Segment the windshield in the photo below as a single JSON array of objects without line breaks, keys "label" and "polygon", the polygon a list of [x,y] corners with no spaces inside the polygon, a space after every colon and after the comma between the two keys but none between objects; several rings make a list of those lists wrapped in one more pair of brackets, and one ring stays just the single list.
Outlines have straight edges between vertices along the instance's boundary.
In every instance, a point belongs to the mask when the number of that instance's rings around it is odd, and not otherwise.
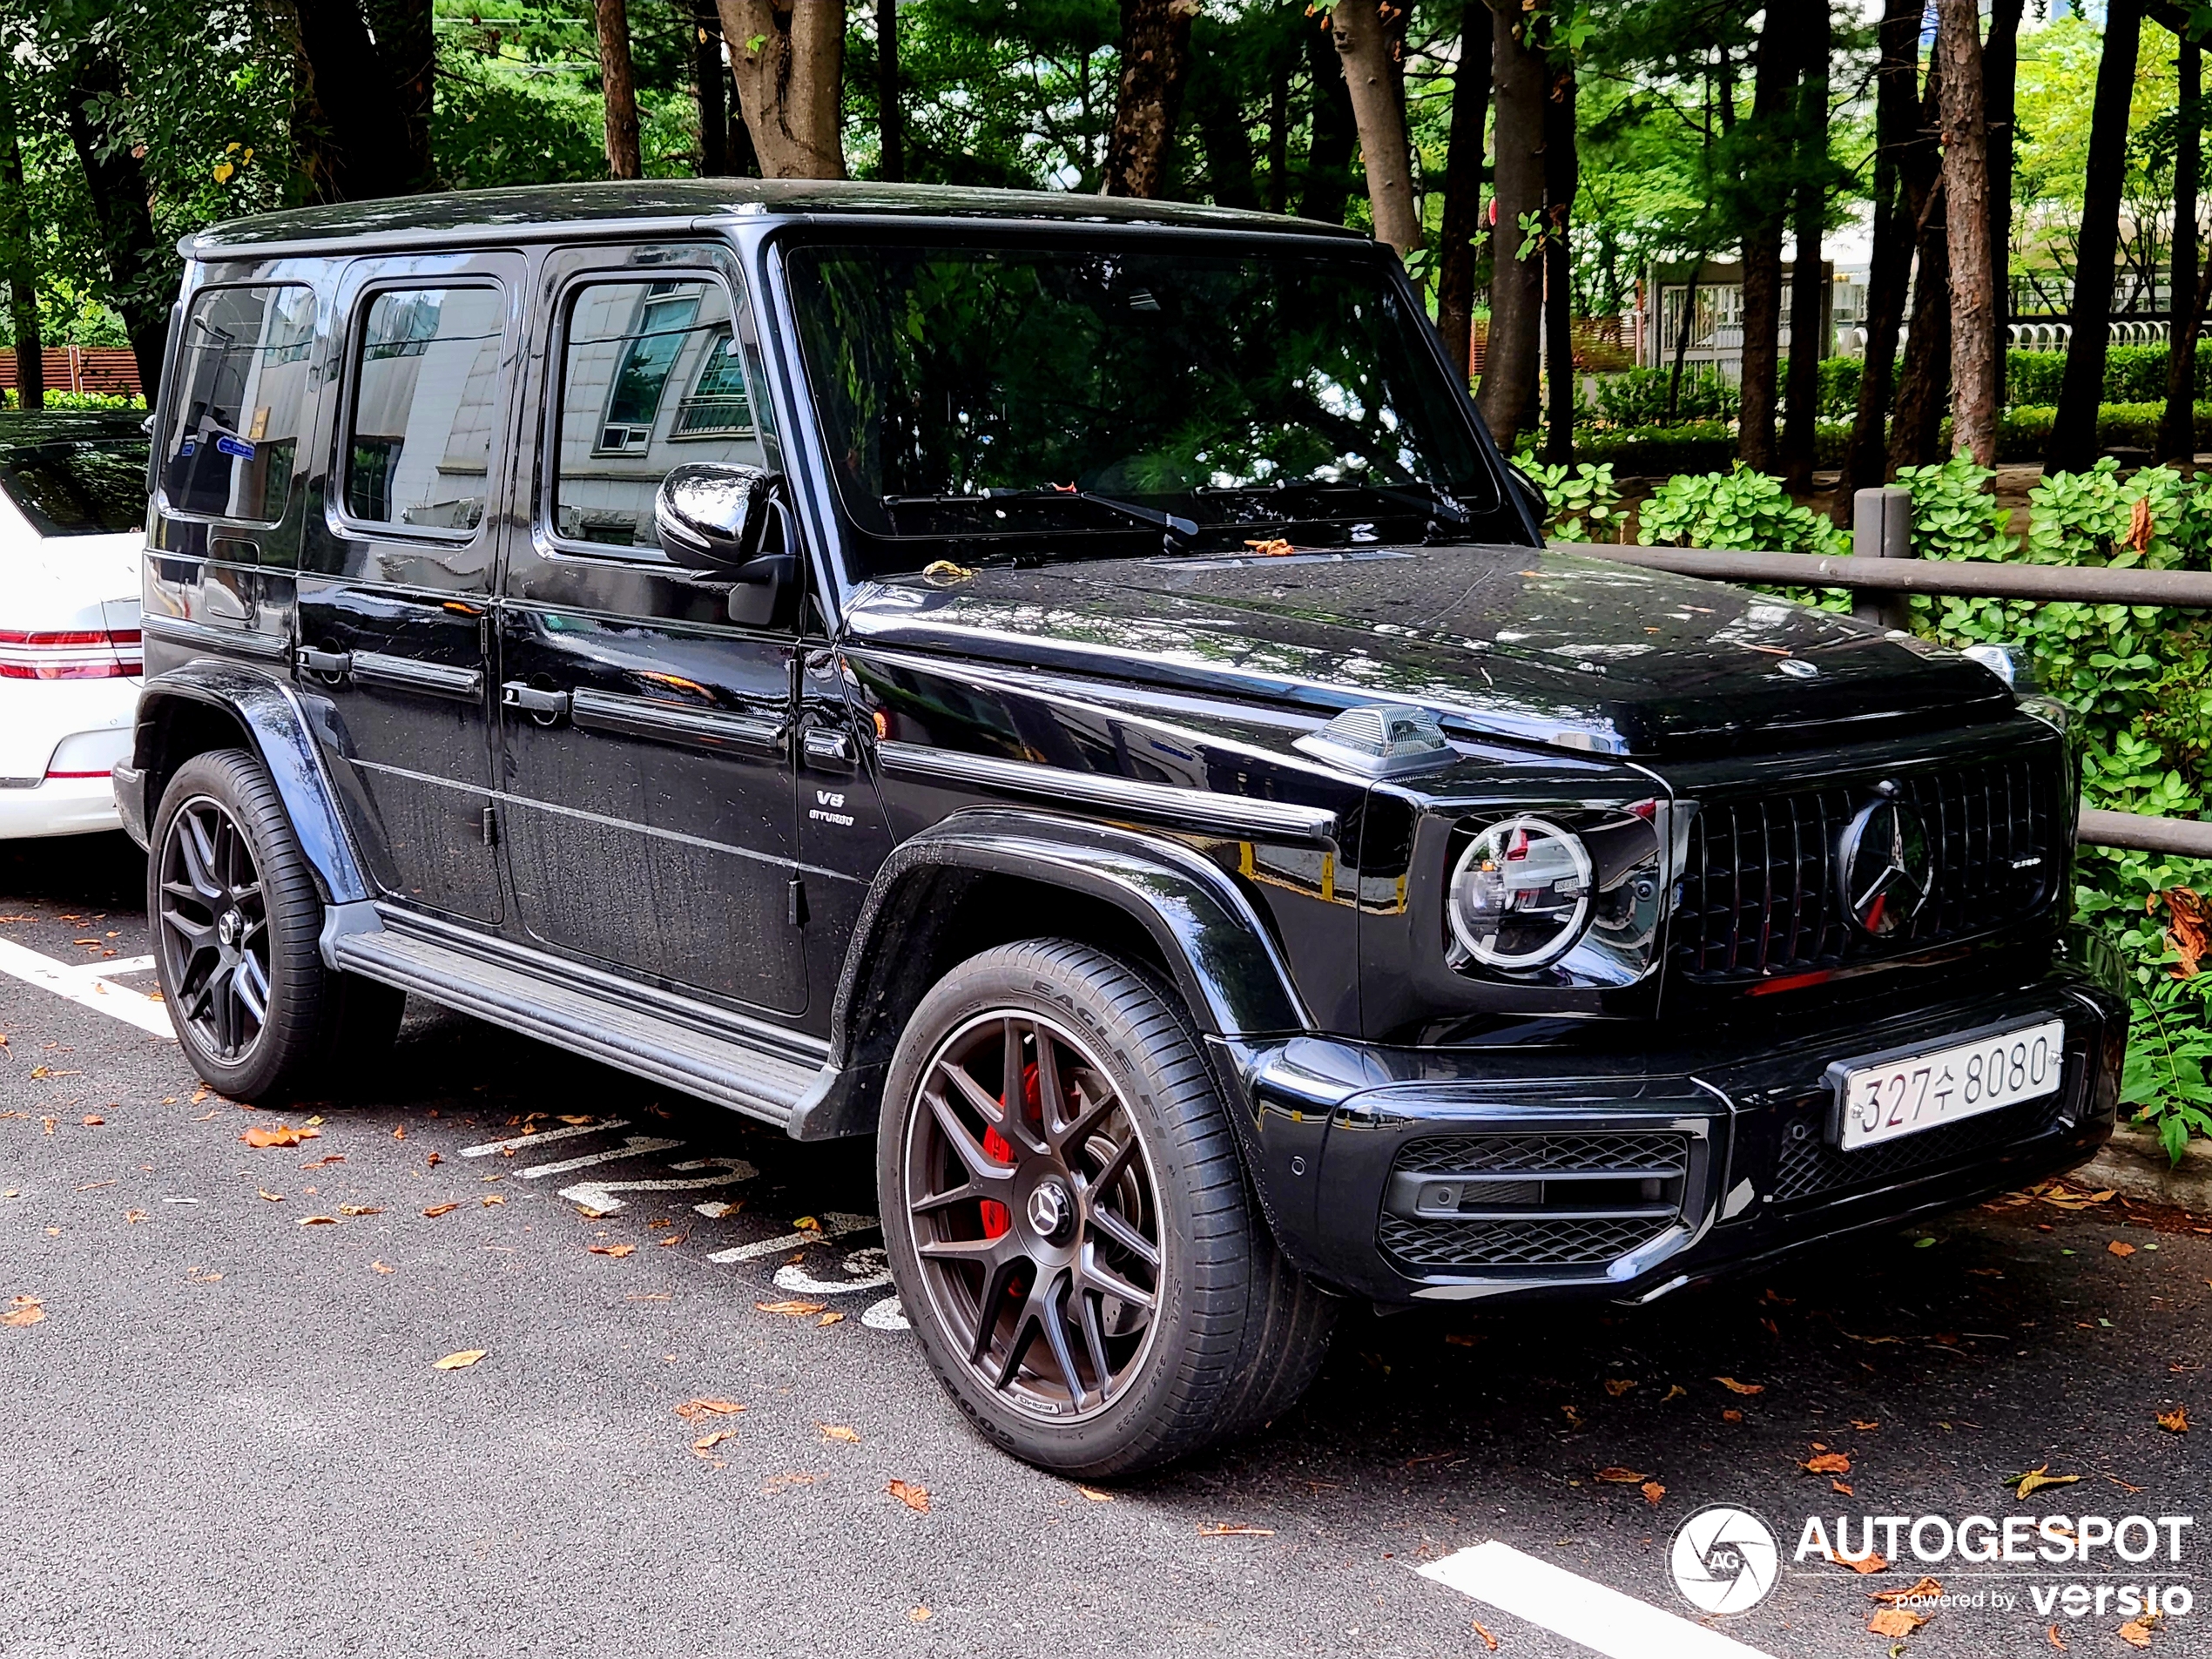
[{"label": "windshield", "polygon": [[61,440],[32,444],[0,443],[0,486],[42,537],[119,533],[142,529],[147,515],[148,442],[127,440]]},{"label": "windshield", "polygon": [[1498,506],[1489,466],[1414,314],[1369,256],[1245,247],[1236,252],[812,245],[790,260],[803,355],[840,496],[857,530],[863,577],[920,569],[933,560],[1129,556],[1168,550],[1244,553],[1246,542],[1333,547],[1371,541],[1474,540],[1474,521]]}]

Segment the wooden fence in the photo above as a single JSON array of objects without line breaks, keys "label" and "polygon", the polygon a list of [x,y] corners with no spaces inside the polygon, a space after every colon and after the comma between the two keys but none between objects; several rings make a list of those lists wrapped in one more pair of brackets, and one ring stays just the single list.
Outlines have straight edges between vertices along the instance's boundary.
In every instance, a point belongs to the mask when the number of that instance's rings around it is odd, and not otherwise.
[{"label": "wooden fence", "polygon": [[[45,347],[41,354],[46,390],[52,392],[94,393],[134,396],[143,395],[135,355],[129,349],[63,346]],[[0,387],[12,394],[17,388],[16,349],[0,347]]]}]

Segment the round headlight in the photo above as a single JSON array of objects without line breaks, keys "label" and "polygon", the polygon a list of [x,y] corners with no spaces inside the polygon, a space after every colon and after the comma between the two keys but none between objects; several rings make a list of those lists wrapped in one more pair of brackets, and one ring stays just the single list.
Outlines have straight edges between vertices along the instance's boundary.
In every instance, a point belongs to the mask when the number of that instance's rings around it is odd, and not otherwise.
[{"label": "round headlight", "polygon": [[1448,921],[1459,943],[1479,961],[1499,968],[1523,970],[1546,967],[1565,955],[1581,937],[1591,914],[1594,870],[1588,853],[1576,836],[1542,819],[1522,815],[1493,826],[1476,837],[1458,861],[1451,878],[1447,906]]}]

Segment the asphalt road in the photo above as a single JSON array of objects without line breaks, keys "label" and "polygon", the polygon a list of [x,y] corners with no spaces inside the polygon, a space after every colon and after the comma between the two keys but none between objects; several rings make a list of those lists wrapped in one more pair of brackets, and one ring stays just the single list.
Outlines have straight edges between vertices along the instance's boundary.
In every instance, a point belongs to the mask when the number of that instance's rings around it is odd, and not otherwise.
[{"label": "asphalt road", "polygon": [[[1094,1493],[1008,1461],[968,1433],[910,1345],[880,1273],[867,1149],[802,1146],[618,1075],[420,1004],[362,1103],[251,1112],[199,1089],[173,1045],[110,1014],[100,1001],[148,984],[138,855],[106,840],[0,847],[0,941],[73,967],[80,997],[0,976],[0,1312],[44,1316],[0,1325],[0,1655],[864,1655],[1474,1654],[1550,1655],[1590,1650],[1413,1570],[1489,1540],[1686,1617],[1667,1561],[1675,1529],[1706,1504],[1748,1507],[1783,1536],[1783,1574],[1770,1597],[1720,1628],[1767,1656],[2051,1653],[2125,1654],[2119,1610],[2039,1616],[2033,1588],[2148,1582],[2209,1593],[2212,1221],[2101,1204],[1993,1206],[1634,1312],[1604,1306],[1347,1317],[1328,1368],[1305,1403],[1252,1440],[1166,1474]],[[2199,1515],[2175,1566],[1928,1568],[1951,1591],[1993,1591],[2013,1607],[1946,1606],[1901,1647],[1867,1630],[1871,1592],[1912,1583],[1917,1562],[1868,1576],[1791,1554],[1807,1516]],[[2152,1630],[2153,1652],[2212,1654],[2206,1608]],[[2079,1480],[2016,1500],[2000,1478],[2042,1466]],[[249,1147],[243,1133],[288,1125],[320,1130],[299,1147]],[[742,1413],[678,1415],[697,1399],[742,1402]],[[890,1494],[894,1480],[927,1488],[927,1514]],[[2176,1434],[2155,1420],[2181,1406],[2203,1422]],[[1847,1474],[1807,1473],[1823,1450],[1849,1458]]]}]

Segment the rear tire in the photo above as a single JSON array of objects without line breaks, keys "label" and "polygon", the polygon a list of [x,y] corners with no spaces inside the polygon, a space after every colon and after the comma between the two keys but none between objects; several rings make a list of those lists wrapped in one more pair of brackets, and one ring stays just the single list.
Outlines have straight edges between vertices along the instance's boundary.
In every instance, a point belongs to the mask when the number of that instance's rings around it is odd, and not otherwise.
[{"label": "rear tire", "polygon": [[1325,1346],[1334,1303],[1283,1264],[1246,1186],[1232,1127],[1188,1017],[1171,993],[1131,967],[1083,944],[1046,939],[1000,947],[961,963],[923,998],[902,1035],[887,1076],[878,1150],[880,1216],[902,1305],[934,1371],[970,1421],[1002,1448],[1038,1467],[1091,1480],[1129,1474],[1188,1455],[1283,1408],[1310,1379]]},{"label": "rear tire", "polygon": [[340,1055],[357,1064],[395,1035],[405,998],[397,991],[326,968],[317,948],[324,907],[277,792],[256,758],[241,750],[206,752],[185,762],[166,784],[150,840],[147,908],[161,992],[185,1056],[201,1078],[228,1097],[254,1103],[285,1101],[326,1083]]}]

